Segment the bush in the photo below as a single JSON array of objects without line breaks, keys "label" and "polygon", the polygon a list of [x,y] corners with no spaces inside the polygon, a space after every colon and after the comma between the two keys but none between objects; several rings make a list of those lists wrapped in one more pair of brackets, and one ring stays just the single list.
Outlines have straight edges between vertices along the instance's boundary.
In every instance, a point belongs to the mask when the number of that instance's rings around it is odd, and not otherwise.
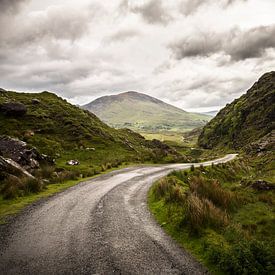
[{"label": "bush", "polygon": [[210,244],[207,248],[207,253],[209,260],[227,274],[237,274],[271,274],[274,269],[274,256],[272,250],[269,245],[260,241],[254,240],[248,240],[244,239],[232,245],[232,246],[226,249],[224,247]]},{"label": "bush", "polygon": [[53,177],[53,174],[55,170],[55,167],[53,166],[46,165],[42,166],[38,171],[37,170],[35,176],[43,179],[49,179]]},{"label": "bush", "polygon": [[24,187],[24,185],[22,181],[17,177],[12,175],[9,175],[3,182],[2,187],[0,191],[3,196],[4,199],[12,199],[17,197],[21,195],[23,191]]},{"label": "bush", "polygon": [[24,178],[20,179],[14,176],[10,175],[5,179],[3,183],[3,187],[1,189],[1,195],[2,193],[4,199],[13,199],[19,196],[23,196],[28,194],[31,193],[37,193],[43,190],[43,186],[42,182],[34,178],[33,179],[29,178]]},{"label": "bush", "polygon": [[25,188],[25,193],[37,193],[41,191],[42,191],[43,187],[42,181],[38,181],[40,180],[33,178],[35,179],[25,179],[24,182],[25,187],[24,190]]},{"label": "bush", "polygon": [[53,183],[57,183],[57,182],[61,183],[68,180],[76,180],[78,179],[80,175],[79,172],[75,171],[68,171],[64,170],[66,171],[62,171],[56,174],[56,178],[53,181]]}]

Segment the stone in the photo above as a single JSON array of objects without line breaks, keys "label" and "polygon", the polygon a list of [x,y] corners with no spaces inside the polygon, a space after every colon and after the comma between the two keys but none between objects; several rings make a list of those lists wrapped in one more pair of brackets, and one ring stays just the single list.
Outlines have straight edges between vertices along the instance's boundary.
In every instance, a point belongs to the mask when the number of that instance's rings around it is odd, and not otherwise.
[{"label": "stone", "polygon": [[74,166],[78,165],[81,163],[77,160],[70,160],[66,162],[67,165]]},{"label": "stone", "polygon": [[275,184],[273,184],[263,180],[258,180],[254,182],[253,182],[251,186],[254,189],[259,191],[263,191],[274,190],[275,188]]},{"label": "stone", "polygon": [[27,112],[27,107],[23,104],[19,102],[7,102],[9,103],[4,103],[0,105],[0,112],[7,116],[16,117],[24,116]]},{"label": "stone", "polygon": [[35,98],[33,100],[32,98],[32,103],[33,105],[37,105],[41,103],[40,100],[39,100]]}]

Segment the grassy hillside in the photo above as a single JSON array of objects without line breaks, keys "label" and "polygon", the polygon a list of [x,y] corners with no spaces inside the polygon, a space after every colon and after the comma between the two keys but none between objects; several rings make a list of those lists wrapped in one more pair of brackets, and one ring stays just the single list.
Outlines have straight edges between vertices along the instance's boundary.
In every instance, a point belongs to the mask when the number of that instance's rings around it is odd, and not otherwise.
[{"label": "grassy hillside", "polygon": [[83,106],[83,108],[89,110],[94,113],[105,122],[116,128],[122,128],[126,127],[139,132],[149,132],[172,131],[186,131],[206,124],[212,117],[200,114],[186,112],[183,110],[171,105],[165,103],[157,99],[141,93],[133,92],[126,92],[118,95],[106,96],[99,98],[88,104]]},{"label": "grassy hillside", "polygon": [[31,146],[36,147],[40,153],[49,155],[56,159],[58,165],[65,165],[66,160],[73,159],[78,159],[80,163],[79,169],[89,166],[91,169],[102,164],[126,161],[143,161],[150,160],[161,161],[177,159],[179,157],[175,152],[156,142],[152,141],[147,141],[141,136],[129,130],[122,129],[116,130],[101,122],[96,116],[89,112],[70,104],[63,99],[52,93],[47,92],[37,93],[21,93],[2,91],[0,93],[0,105],[9,102],[20,102],[26,107],[27,111],[24,115],[3,114],[5,113],[0,111],[0,135],[7,135],[18,138],[25,141]]},{"label": "grassy hillside", "polygon": [[193,168],[188,171],[174,172],[154,184],[149,193],[149,205],[151,210],[167,232],[209,268],[212,273],[217,274],[273,274],[275,269],[274,255],[275,247],[274,239],[275,231],[275,206],[275,170],[274,163],[275,135],[274,131],[275,105],[275,72],[271,72],[262,76],[247,93],[224,108],[201,130],[194,131],[184,137],[192,140],[199,134],[198,144],[211,154],[215,152],[238,150],[240,154],[239,159],[233,162],[205,168],[206,167]]},{"label": "grassy hillside", "polygon": [[275,72],[270,72],[265,74],[248,90],[246,94],[235,100],[220,111],[204,128],[198,140],[200,146],[207,148],[223,147],[237,149],[241,148],[260,139],[275,129]]},{"label": "grassy hillside", "polygon": [[273,274],[275,266],[274,257],[275,245],[274,241],[275,229],[274,205],[275,201],[275,184],[269,183],[269,190],[261,185],[259,179],[274,182],[275,177],[274,166],[269,159],[245,158],[230,163],[209,167],[200,167],[186,171],[174,172],[154,184],[149,193],[149,206],[158,221],[168,233],[208,267],[213,274]]}]

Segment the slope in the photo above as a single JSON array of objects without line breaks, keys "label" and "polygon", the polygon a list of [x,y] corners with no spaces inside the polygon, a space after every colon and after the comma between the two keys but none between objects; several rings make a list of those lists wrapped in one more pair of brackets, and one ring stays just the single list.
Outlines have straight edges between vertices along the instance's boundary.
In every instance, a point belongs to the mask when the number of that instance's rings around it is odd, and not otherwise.
[{"label": "slope", "polygon": [[141,93],[131,91],[119,94],[118,95],[106,96],[99,98],[86,105],[82,106],[82,108],[89,110],[94,113],[105,122],[116,128],[122,128],[126,127],[138,131],[156,132],[163,131],[183,131],[192,129],[203,125],[212,118],[211,117],[204,115],[194,113],[190,113],[152,97]]},{"label": "slope", "polygon": [[275,127],[275,71],[264,74],[246,93],[246,94],[235,100],[220,111],[203,129],[198,141],[199,145],[205,148],[224,148],[239,149],[256,142],[260,139],[269,136]]},{"label": "slope", "polygon": [[6,135],[18,138],[37,148],[39,152],[54,157],[60,165],[65,165],[66,160],[73,158],[77,158],[83,164],[87,165],[91,168],[98,165],[109,162],[111,163],[124,161],[167,160],[177,159],[179,155],[174,151],[164,144],[156,141],[147,141],[141,136],[129,130],[116,130],[108,126],[102,122],[93,114],[68,103],[68,102],[52,93],[47,92],[37,93],[19,93],[1,90],[0,93],[0,135]]}]

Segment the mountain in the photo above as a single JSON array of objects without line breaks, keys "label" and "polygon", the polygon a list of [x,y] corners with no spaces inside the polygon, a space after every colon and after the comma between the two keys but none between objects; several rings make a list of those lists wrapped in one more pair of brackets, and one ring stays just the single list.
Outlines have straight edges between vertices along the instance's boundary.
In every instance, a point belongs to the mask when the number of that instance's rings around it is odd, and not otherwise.
[{"label": "mountain", "polygon": [[198,141],[199,145],[205,148],[222,148],[224,147],[236,149],[242,148],[257,142],[265,143],[274,140],[275,118],[275,72],[273,71],[263,75],[243,96],[229,104],[218,113],[216,117],[211,120],[203,129]]},{"label": "mountain", "polygon": [[101,97],[81,107],[96,114],[101,119],[108,124],[116,128],[129,128],[133,130],[139,131],[152,132],[165,130],[172,131],[181,131],[190,130],[204,125],[212,118],[208,116],[194,113],[190,113],[145,94],[130,91],[116,95],[107,96]]},{"label": "mountain", "polygon": [[86,110],[81,109],[69,103],[65,100],[52,93],[47,92],[37,93],[20,93],[2,90],[0,92],[0,135],[14,137],[26,142],[28,146],[37,148],[39,153],[49,155],[56,159],[56,162],[62,166],[70,159],[78,159],[81,163],[80,167],[89,169],[92,167],[99,166],[104,163],[115,163],[125,161],[146,161],[144,160],[164,161],[168,160],[172,161],[180,157],[177,153],[166,145],[156,140],[150,141],[145,140],[142,136],[129,130],[117,130],[108,126],[93,114]]}]

